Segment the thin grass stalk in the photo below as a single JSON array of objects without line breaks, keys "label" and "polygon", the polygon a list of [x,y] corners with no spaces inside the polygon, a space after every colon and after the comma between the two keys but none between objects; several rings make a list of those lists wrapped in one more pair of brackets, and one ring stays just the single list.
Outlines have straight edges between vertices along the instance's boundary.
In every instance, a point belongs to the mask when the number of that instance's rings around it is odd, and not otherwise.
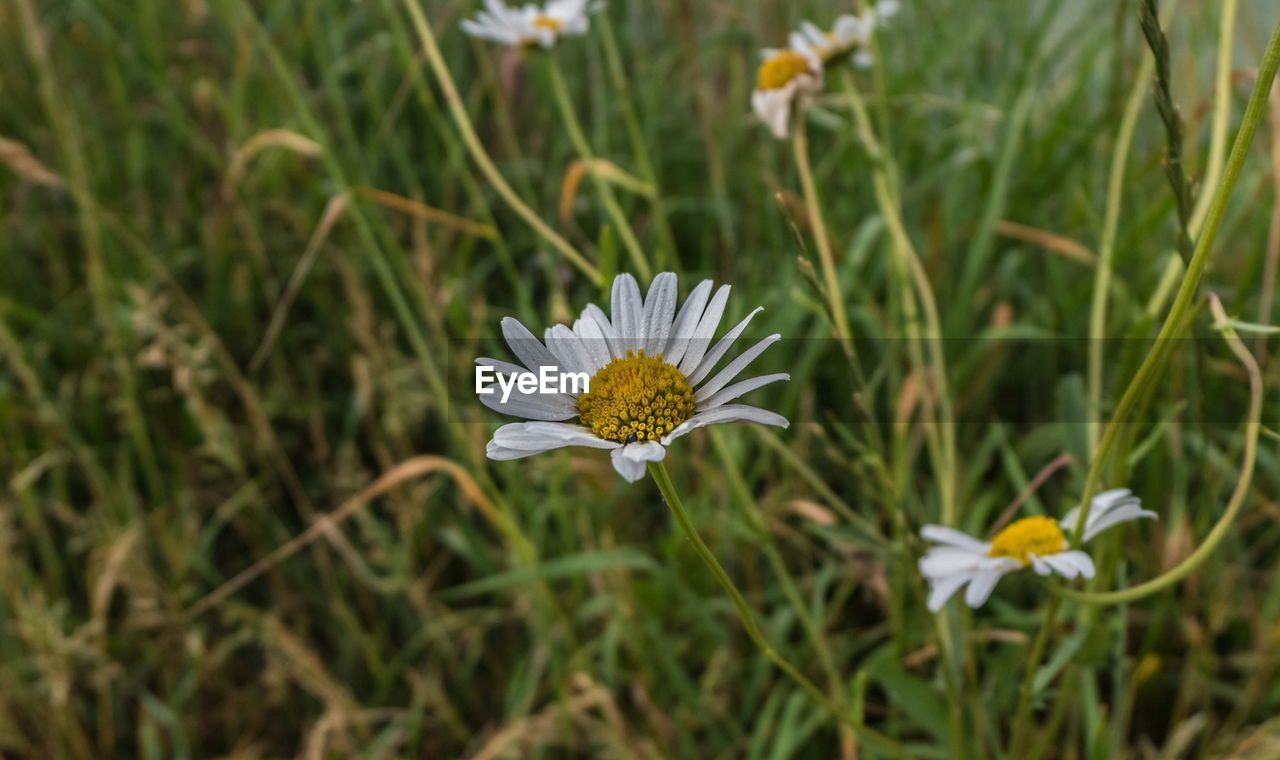
[{"label": "thin grass stalk", "polygon": [[[626,250],[642,281],[652,279],[653,270],[625,214],[621,208],[610,184],[594,168],[588,171],[595,190]],[[561,70],[553,56],[545,55],[545,65],[552,90],[569,137],[580,159],[589,166],[593,165],[595,157],[578,119]]]},{"label": "thin grass stalk", "polygon": [[538,234],[575,266],[597,287],[602,287],[603,279],[598,269],[592,264],[566,240],[552,229],[526,204],[521,200],[495,166],[475,132],[448,68],[436,42],[434,34],[417,0],[404,0],[404,4],[426,53],[428,63],[436,77],[456,126],[475,163],[508,206]]},{"label": "thin grass stalk", "polygon": [[[1190,226],[1191,208],[1191,190],[1185,176],[1181,158],[1184,138],[1184,127],[1180,112],[1172,100],[1170,53],[1168,40],[1162,28],[1155,0],[1142,0],[1140,11],[1140,25],[1151,52],[1155,70],[1152,85],[1155,105],[1166,131],[1166,153],[1164,163],[1167,177],[1175,198],[1179,226],[1177,238],[1177,248],[1184,262],[1190,258],[1192,246],[1188,231]],[[1167,13],[1172,14],[1177,4],[1176,0],[1167,8]]]},{"label": "thin grass stalk", "polygon": [[[874,187],[879,208],[891,235],[896,258],[900,261],[902,275],[910,277],[910,283],[904,283],[904,305],[908,310],[906,321],[912,346],[925,341],[930,349],[931,361],[927,363],[918,353],[916,358],[922,378],[929,377],[942,423],[926,428],[926,434],[935,427],[941,431],[934,431],[935,467],[938,471],[941,503],[941,520],[944,525],[954,525],[957,518],[956,499],[956,458],[955,417],[947,376],[940,315],[931,285],[903,223],[898,199],[894,193],[889,162],[874,133],[866,107],[851,77],[845,79],[846,89],[860,134],[872,162]],[[923,339],[919,334],[916,300],[917,296],[929,335]]]},{"label": "thin grass stalk", "polygon": [[1247,498],[1256,462],[1258,442],[1261,431],[1261,417],[1264,386],[1260,366],[1233,329],[1218,297],[1210,293],[1209,304],[1217,328],[1248,374],[1250,387],[1250,403],[1245,425],[1243,458],[1236,485],[1224,511],[1199,547],[1178,564],[1153,579],[1131,587],[1109,592],[1083,592],[1054,584],[1054,589],[1060,596],[1079,602],[1097,605],[1122,604],[1152,595],[1176,583],[1194,571],[1216,550],[1239,515]]},{"label": "thin grass stalk", "polygon": [[[1233,51],[1233,35],[1237,13],[1237,0],[1221,0],[1220,33],[1214,85],[1214,103],[1209,155],[1202,187],[1206,189],[1217,185],[1222,174],[1230,115],[1232,57]],[[1193,241],[1200,235],[1207,217],[1211,212],[1213,203],[1211,194],[1203,192],[1196,202],[1188,227],[1188,234]]]},{"label": "thin grass stalk", "polygon": [[833,701],[845,712],[845,699],[843,681],[835,665],[830,646],[820,624],[802,598],[778,549],[774,535],[769,529],[761,510],[756,505],[744,481],[739,467],[730,452],[721,431],[713,428],[708,431],[714,447],[725,467],[726,477],[752,530],[760,540],[760,544],[788,602],[818,655],[818,660],[827,678]]},{"label": "thin grass stalk", "polygon": [[88,163],[77,116],[63,98],[63,93],[36,11],[29,0],[20,0],[17,5],[22,37],[37,75],[37,87],[41,102],[66,165],[67,186],[77,207],[79,230],[85,253],[85,272],[96,322],[103,331],[111,366],[121,385],[119,398],[130,439],[138,453],[145,485],[154,499],[165,499],[165,487],[158,460],[138,399],[138,388],[131,360],[126,354],[120,320],[113,315],[99,209],[92,190]]},{"label": "thin grass stalk", "polygon": [[1095,452],[1101,429],[1100,421],[1103,387],[1103,349],[1107,331],[1107,302],[1111,285],[1117,228],[1123,196],[1125,172],[1137,120],[1145,100],[1147,81],[1151,77],[1154,64],[1153,59],[1145,56],[1125,106],[1117,135],[1110,169],[1102,233],[1096,266],[1089,325],[1088,382],[1088,449],[1090,457]]},{"label": "thin grass stalk", "polygon": [[793,121],[793,135],[792,140],[797,171],[800,179],[810,227],[816,246],[832,315],[835,334],[848,357],[857,357],[851,339],[851,334],[829,234],[823,216],[810,163],[806,130],[803,116],[798,114]]},{"label": "thin grass stalk", "polygon": [[854,731],[856,737],[881,750],[900,755],[903,749],[896,741],[871,728],[837,705],[769,643],[742,594],[701,537],[682,503],[663,462],[650,462],[649,472],[683,533],[697,554],[730,598],[749,637],[765,657],[772,662],[834,717]]},{"label": "thin grass stalk", "polygon": [[654,218],[654,225],[662,245],[667,250],[659,258],[659,265],[678,267],[679,259],[676,241],[669,222],[669,217],[655,165],[641,126],[634,100],[634,92],[622,61],[616,36],[607,13],[601,13],[597,16],[607,69],[620,105],[621,110],[637,166],[641,176],[653,190],[651,202]]},{"label": "thin grass stalk", "polygon": [[1071,540],[1078,546],[1091,508],[1091,502],[1098,489],[1102,468],[1115,449],[1124,422],[1139,399],[1145,386],[1156,379],[1169,353],[1172,342],[1181,331],[1183,320],[1193,300],[1201,278],[1211,256],[1213,244],[1225,214],[1227,203],[1240,175],[1249,147],[1265,108],[1272,81],[1280,64],[1280,23],[1272,34],[1259,67],[1258,75],[1230,154],[1221,183],[1217,186],[1201,233],[1170,310],[1151,348],[1123,394],[1104,432],[1097,451],[1091,461],[1081,496],[1079,520]]}]

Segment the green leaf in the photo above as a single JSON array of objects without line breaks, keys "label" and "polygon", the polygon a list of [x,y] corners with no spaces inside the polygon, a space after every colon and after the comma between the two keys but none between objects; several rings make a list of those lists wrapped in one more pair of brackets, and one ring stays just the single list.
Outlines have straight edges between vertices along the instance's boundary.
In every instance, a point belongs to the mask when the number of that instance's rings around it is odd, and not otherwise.
[{"label": "green leaf", "polygon": [[619,549],[610,551],[588,552],[565,556],[539,564],[535,567],[491,575],[485,578],[456,586],[443,592],[441,596],[447,599],[463,599],[514,587],[523,586],[540,579],[553,579],[571,577],[604,570],[623,568],[627,569],[651,571],[659,567],[650,557],[634,549]]}]

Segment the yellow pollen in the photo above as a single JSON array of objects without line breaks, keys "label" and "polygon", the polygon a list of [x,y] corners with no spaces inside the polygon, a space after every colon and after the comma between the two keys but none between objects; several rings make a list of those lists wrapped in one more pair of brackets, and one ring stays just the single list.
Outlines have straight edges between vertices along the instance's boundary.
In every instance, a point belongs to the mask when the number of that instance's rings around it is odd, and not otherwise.
[{"label": "yellow pollen", "polygon": [[562,26],[559,20],[549,16],[541,15],[534,18],[532,22],[533,26],[537,28],[546,29],[558,34]]},{"label": "yellow pollen", "polygon": [[637,352],[628,351],[625,357],[613,359],[590,379],[590,391],[579,396],[577,404],[580,421],[602,439],[623,443],[659,440],[693,415],[695,406],[692,388],[676,367],[664,361],[661,354],[649,358],[641,349]]},{"label": "yellow pollen", "polygon": [[772,90],[784,87],[799,75],[810,72],[811,62],[805,55],[791,50],[783,50],[766,59],[760,66],[757,75],[757,87],[761,90]]},{"label": "yellow pollen", "polygon": [[1005,528],[992,539],[989,557],[1009,557],[1019,560],[1023,566],[1030,564],[1030,555],[1041,557],[1059,552],[1066,548],[1067,543],[1057,521],[1044,516],[1033,516],[1017,520]]}]

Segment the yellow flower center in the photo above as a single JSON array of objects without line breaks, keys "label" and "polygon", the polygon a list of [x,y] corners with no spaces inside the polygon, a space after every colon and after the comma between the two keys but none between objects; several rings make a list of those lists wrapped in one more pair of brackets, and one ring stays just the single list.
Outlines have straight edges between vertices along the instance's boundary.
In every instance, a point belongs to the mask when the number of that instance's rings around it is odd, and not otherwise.
[{"label": "yellow flower center", "polygon": [[757,73],[757,87],[761,90],[768,90],[779,89],[785,86],[799,75],[810,72],[811,62],[809,58],[802,54],[791,50],[784,50],[773,55],[764,61],[760,66]]},{"label": "yellow flower center", "polygon": [[580,421],[600,438],[621,443],[659,440],[694,414],[693,389],[676,367],[664,361],[661,354],[650,358],[641,350],[637,352],[628,351],[625,357],[613,359],[590,379],[590,391],[579,396],[577,405]]},{"label": "yellow flower center", "polygon": [[1040,516],[1033,516],[1020,519],[1007,526],[991,540],[990,557],[1009,557],[1019,560],[1023,566],[1029,565],[1031,554],[1041,557],[1059,552],[1066,548],[1066,540],[1057,522],[1051,518]]},{"label": "yellow flower center", "polygon": [[549,16],[539,15],[533,19],[532,23],[535,28],[546,29],[558,34],[562,27],[561,22],[557,19]]}]

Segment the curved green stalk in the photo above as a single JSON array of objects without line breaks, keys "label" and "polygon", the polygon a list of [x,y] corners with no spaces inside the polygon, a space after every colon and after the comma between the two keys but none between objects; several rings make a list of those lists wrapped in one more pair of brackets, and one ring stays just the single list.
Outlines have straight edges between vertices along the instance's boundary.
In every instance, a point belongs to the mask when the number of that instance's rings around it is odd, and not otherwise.
[{"label": "curved green stalk", "polygon": [[552,229],[526,204],[521,200],[498,170],[482,145],[467,115],[466,110],[437,44],[432,30],[417,0],[404,0],[404,5],[420,38],[429,64],[437,79],[456,126],[474,161],[493,187],[512,210],[597,286],[604,282],[598,269],[592,264],[566,240]]},{"label": "curved green stalk", "polygon": [[1228,160],[1222,181],[1215,190],[1203,228],[1171,308],[1151,348],[1123,394],[1104,432],[1097,451],[1091,460],[1080,504],[1080,516],[1071,541],[1078,546],[1091,508],[1092,499],[1098,489],[1103,465],[1116,446],[1126,417],[1136,404],[1148,384],[1156,379],[1170,350],[1173,340],[1182,328],[1184,317],[1194,298],[1196,290],[1210,257],[1213,243],[1225,214],[1227,202],[1238,180],[1248,149],[1264,111],[1272,82],[1280,65],[1280,23],[1272,33],[1258,71],[1258,75]]},{"label": "curved green stalk", "polygon": [[748,635],[763,654],[797,684],[835,717],[854,731],[858,738],[885,751],[898,754],[903,750],[896,741],[868,727],[859,719],[845,712],[783,656],[772,647],[761,629],[744,597],[699,534],[677,493],[663,462],[651,462],[649,472],[670,509],[677,523],[699,557],[734,603],[741,621]]},{"label": "curved green stalk", "polygon": [[1132,587],[1109,592],[1082,592],[1055,584],[1050,584],[1055,593],[1075,601],[1095,605],[1119,604],[1136,600],[1158,592],[1181,580],[1200,566],[1219,545],[1240,513],[1247,496],[1256,461],[1258,440],[1261,430],[1261,417],[1263,390],[1261,371],[1256,360],[1249,352],[1231,326],[1217,296],[1210,293],[1210,304],[1217,326],[1232,351],[1244,366],[1250,381],[1250,405],[1245,427],[1244,452],[1239,478],[1226,508],[1202,543],[1194,552],[1173,568],[1150,580]]}]

